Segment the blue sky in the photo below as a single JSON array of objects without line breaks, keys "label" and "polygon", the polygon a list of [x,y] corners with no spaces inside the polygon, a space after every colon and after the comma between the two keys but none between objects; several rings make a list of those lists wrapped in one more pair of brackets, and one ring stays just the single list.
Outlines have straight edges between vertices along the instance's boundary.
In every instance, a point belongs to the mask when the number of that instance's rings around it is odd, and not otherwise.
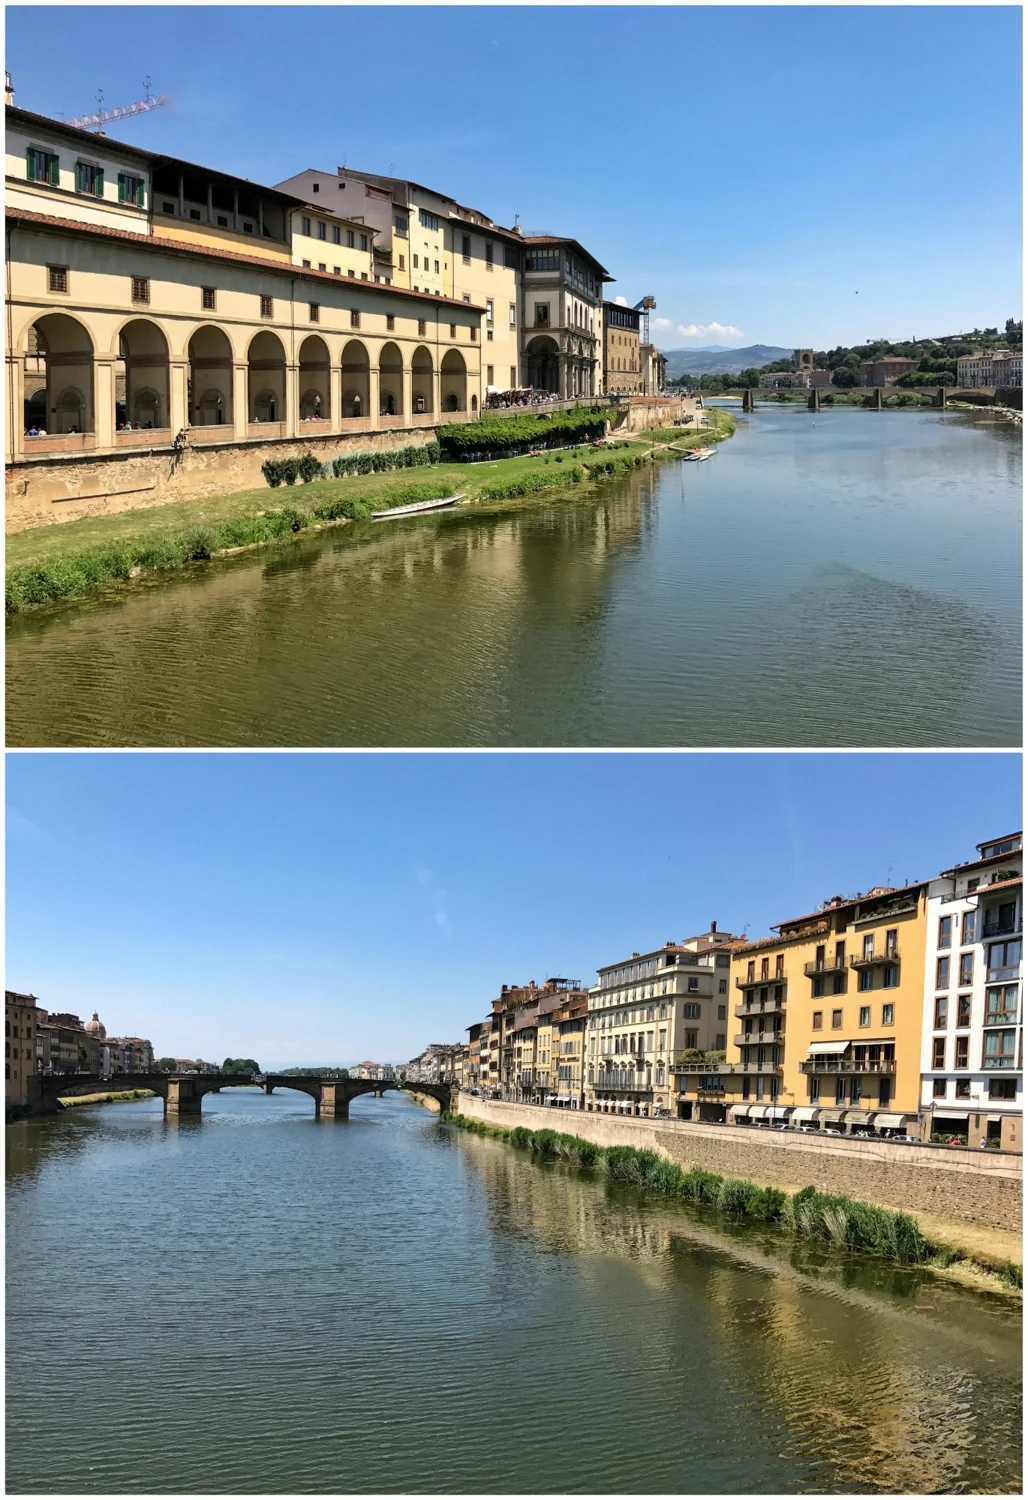
[{"label": "blue sky", "polygon": [[115,137],[273,184],[307,166],[391,171],[445,191],[503,222],[578,236],[618,278],[611,295],[657,297],[656,339],[664,348],[765,343],[823,348],[878,337],[907,338],[995,325],[1020,314],[1021,52],[1020,6],[416,7],[190,7],[102,7],[7,8],[7,60],[22,107],[72,117],[92,111],[98,86],[110,106],[136,98],[149,71],[155,91],[174,95],[173,107],[117,125]]},{"label": "blue sky", "polygon": [[501,985],[560,975],[592,982],[596,966],[717,925],[753,936],[833,895],[925,877],[974,854],[974,844],[1020,827],[1020,757],[1014,755],[562,754],[415,755],[75,754],[8,754],[7,986],[36,994],[47,1009],[99,1014],[112,1032],[149,1035],[159,1055],[253,1055],[263,1066],[406,1059],[430,1041],[453,1040],[484,1013]]}]

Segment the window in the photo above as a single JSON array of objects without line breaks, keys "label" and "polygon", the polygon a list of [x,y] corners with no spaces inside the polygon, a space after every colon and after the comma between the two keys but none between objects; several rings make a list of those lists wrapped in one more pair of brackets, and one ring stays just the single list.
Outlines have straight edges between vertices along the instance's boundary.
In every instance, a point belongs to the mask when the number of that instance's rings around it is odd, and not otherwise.
[{"label": "window", "polygon": [[350,324],[351,328],[360,328],[360,311],[356,309],[351,309],[350,314]]},{"label": "window", "polygon": [[1014,984],[999,986],[993,986],[986,989],[985,1002],[985,1024],[1012,1022],[1016,1019],[1018,986]]},{"label": "window", "polygon": [[471,260],[471,238],[467,235],[462,235],[461,243],[462,245],[462,259],[465,264],[470,264]]},{"label": "window", "polygon": [[457,335],[457,325],[451,324],[449,325],[450,331],[450,335],[451,339],[455,339]]},{"label": "window", "polygon": [[349,248],[355,248],[355,232],[352,230],[346,230],[346,246]]},{"label": "window", "polygon": [[933,1091],[933,1098],[945,1098],[947,1091],[947,1080],[943,1079],[937,1079],[933,1081],[932,1093]]},{"label": "window", "polygon": [[984,1036],[984,1049],[982,1065],[986,1068],[995,1067],[1013,1068],[1015,1061],[1015,1052],[1016,1032],[1012,1029],[1000,1031],[985,1031]]},{"label": "window", "polygon": [[311,269],[311,261],[308,259],[302,259],[302,268]]},{"label": "window", "polygon": [[727,980],[721,979],[718,983],[718,994],[727,994],[728,984]]},{"label": "window", "polygon": [[997,907],[985,910],[983,917],[983,936],[987,938],[1013,933],[1018,930],[1018,924],[1016,916],[1016,902],[1011,901],[1002,903]]},{"label": "window", "polygon": [[688,1019],[699,1019],[701,1015],[701,1006],[697,1003],[687,1003],[683,1005],[683,1018]]},{"label": "window", "polygon": [[274,302],[271,296],[260,295],[260,315],[263,317],[273,317],[274,313]]},{"label": "window", "polygon": [[59,157],[53,153],[35,148],[30,147],[27,152],[27,177],[29,181],[46,183],[50,185],[59,186]]},{"label": "window", "polygon": [[405,254],[400,254],[398,258],[398,265],[400,270],[403,271],[406,269],[405,260]]},{"label": "window", "polygon": [[815,998],[819,998],[825,995],[825,982],[823,977],[818,977],[813,980],[812,985],[812,993]]},{"label": "window", "polygon": [[218,227],[228,228],[228,220],[226,216],[219,215],[217,218]]},{"label": "window", "polygon": [[100,198],[104,197],[104,174],[103,169],[94,165],[79,161],[76,166],[76,190],[81,193]]},{"label": "window", "polygon": [[878,1097],[878,1104],[880,1108],[888,1108],[892,1095],[892,1086],[891,1079],[884,1077],[879,1080]]},{"label": "window", "polygon": [[973,943],[975,939],[975,913],[973,910],[963,913],[962,924],[961,943],[966,944]]},{"label": "window", "polygon": [[862,991],[870,991],[873,987],[873,968],[861,969],[859,974],[858,989]]},{"label": "window", "polygon": [[203,310],[215,310],[216,304],[216,289],[205,286],[202,290],[202,306]]},{"label": "window", "polygon": [[318,322],[320,319],[320,305],[312,301],[309,305],[309,322]]},{"label": "window", "polygon": [[[318,267],[319,272],[325,272],[327,269],[326,263],[322,262],[319,262]],[[378,279],[376,276],[376,280]]]},{"label": "window", "polygon": [[969,1099],[971,1096],[971,1089],[970,1080],[956,1080],[955,1093],[957,1099]]},{"label": "window", "polygon": [[394,216],[394,230],[397,235],[407,238],[408,234],[409,222],[407,216],[398,214]]},{"label": "window", "polygon": [[965,1036],[956,1037],[954,1063],[955,1069],[967,1069],[969,1065],[969,1037]]},{"label": "window", "polygon": [[492,269],[494,262],[494,245],[490,242],[486,242],[485,247],[485,260],[487,269]]},{"label": "window", "polygon": [[832,1012],[832,1029],[841,1029],[843,1022],[843,1011],[840,1009],[834,1009]]},{"label": "window", "polygon": [[898,929],[891,929],[886,931],[885,940],[885,952],[887,957],[895,957],[898,950]]},{"label": "window", "polygon": [[428,229],[438,232],[439,226],[439,222],[438,217],[421,209],[419,212],[419,221],[422,227]]},{"label": "window", "polygon": [[332,243],[339,245],[341,242],[341,228],[337,225],[332,225]]},{"label": "window", "polygon": [[367,233],[360,233],[360,247],[362,251],[367,252],[369,248],[369,239]]},{"label": "window", "polygon": [[311,222],[309,217],[302,216],[300,220],[300,231],[302,235],[309,237],[311,233]]},{"label": "window", "polygon": [[138,277],[131,277],[131,297],[134,304],[148,305],[150,301],[150,283],[148,278]]},{"label": "window", "polygon": [[59,266],[48,266],[48,290],[53,293],[68,293],[68,268]]},{"label": "window", "polygon": [[1005,1099],[1012,1100],[1016,1098],[1016,1079],[1002,1079],[990,1078],[989,1083],[989,1100]]},{"label": "window", "polygon": [[1020,939],[1014,941],[990,944],[988,951],[988,979],[992,980],[1013,979],[1017,977],[1017,968],[1020,964],[1022,947]]},{"label": "window", "polygon": [[477,341],[477,334],[478,330],[473,326],[469,329],[470,339],[473,343]]},{"label": "window", "polygon": [[486,379],[488,387],[494,385],[494,366],[491,365],[487,365],[486,370]]},{"label": "window", "polygon": [[386,315],[386,321],[387,331],[395,331],[395,315]]},{"label": "window", "polygon": [[493,299],[486,299],[486,315],[487,323],[491,325],[493,322]]},{"label": "window", "polygon": [[509,326],[512,328],[516,326],[516,305],[513,303],[509,303]]},{"label": "window", "polygon": [[962,986],[971,985],[973,981],[973,973],[974,957],[973,953],[961,953],[959,961],[959,976],[958,983]]},{"label": "window", "polygon": [[691,993],[697,993],[699,990],[699,980],[695,977],[689,977],[687,983],[687,990]]},{"label": "window", "polygon": [[951,947],[952,919],[950,916],[939,918],[939,924],[937,946],[940,949]]},{"label": "window", "polygon": [[548,327],[550,323],[550,303],[535,303],[535,326],[540,327]]},{"label": "window", "polygon": [[862,1027],[868,1027],[871,1023],[871,1006],[862,1006],[859,1010],[859,1025]]},{"label": "window", "polygon": [[863,939],[863,956],[865,960],[871,959],[874,955],[874,947],[875,939],[873,934],[866,934]]},{"label": "window", "polygon": [[317,236],[319,240],[326,240],[327,226],[323,221],[318,221],[317,226]]},{"label": "window", "polygon": [[894,1006],[891,1002],[882,1006],[882,1026],[892,1026],[894,1023]]},{"label": "window", "polygon": [[845,975],[841,973],[835,973],[832,978],[832,994],[839,995],[845,993]]},{"label": "window", "polygon": [[949,984],[950,968],[950,961],[948,957],[941,957],[937,960],[936,973],[936,988],[941,989],[948,988]]},{"label": "window", "polygon": [[434,260],[433,265],[434,273],[437,274],[439,273],[439,264],[438,260]]},{"label": "window", "polygon": [[516,366],[510,366],[510,384],[512,388],[517,386],[517,371]]},{"label": "window", "polygon": [[816,1031],[823,1029],[823,1012],[819,1010],[813,1012],[812,1023],[812,1029]]},{"label": "window", "polygon": [[937,996],[935,1002],[934,1029],[945,1029],[947,1024],[948,1010],[948,998],[945,996]]}]

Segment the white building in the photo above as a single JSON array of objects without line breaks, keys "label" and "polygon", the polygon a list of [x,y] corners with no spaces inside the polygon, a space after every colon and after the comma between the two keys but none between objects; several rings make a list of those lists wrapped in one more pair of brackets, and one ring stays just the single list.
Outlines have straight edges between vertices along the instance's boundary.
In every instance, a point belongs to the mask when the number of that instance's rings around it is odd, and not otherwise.
[{"label": "white building", "polygon": [[600,968],[598,983],[590,989],[585,1088],[585,1109],[647,1116],[670,1113],[673,1062],[683,1051],[724,1051],[726,1046],[730,947],[739,940],[712,925],[709,932]]},{"label": "white building", "polygon": [[922,1136],[947,1135],[966,1136],[969,1146],[990,1140],[1010,1149],[1021,1149],[1022,1087],[1022,833],[1016,833],[978,845],[979,858],[942,872],[929,886],[921,1072]]},{"label": "white building", "polygon": [[976,351],[970,355],[957,357],[957,386],[965,388],[1022,387],[1022,355],[1007,349],[989,351]]}]

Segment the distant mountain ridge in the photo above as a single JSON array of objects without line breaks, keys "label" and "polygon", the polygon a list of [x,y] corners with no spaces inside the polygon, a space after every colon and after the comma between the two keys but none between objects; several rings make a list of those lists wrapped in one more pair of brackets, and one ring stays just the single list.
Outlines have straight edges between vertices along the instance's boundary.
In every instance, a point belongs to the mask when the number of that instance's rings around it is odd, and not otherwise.
[{"label": "distant mountain ridge", "polygon": [[677,378],[684,374],[736,374],[745,369],[756,368],[781,360],[793,358],[794,349],[759,344],[739,349],[674,349],[661,351],[667,359],[667,374],[669,378]]}]

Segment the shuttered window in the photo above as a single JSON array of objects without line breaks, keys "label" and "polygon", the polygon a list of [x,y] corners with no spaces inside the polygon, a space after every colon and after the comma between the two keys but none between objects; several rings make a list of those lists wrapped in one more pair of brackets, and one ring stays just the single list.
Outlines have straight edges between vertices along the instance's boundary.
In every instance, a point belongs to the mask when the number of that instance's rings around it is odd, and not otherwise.
[{"label": "shuttered window", "polygon": [[79,161],[76,165],[76,191],[99,198],[104,197],[104,173],[103,168],[87,163]]},{"label": "shuttered window", "polygon": [[130,203],[140,207],[144,207],[144,179],[130,174],[119,173],[119,202]]},{"label": "shuttered window", "polygon": [[27,177],[29,181],[48,183],[50,185],[59,186],[59,157],[53,153],[30,147],[27,151]]}]

